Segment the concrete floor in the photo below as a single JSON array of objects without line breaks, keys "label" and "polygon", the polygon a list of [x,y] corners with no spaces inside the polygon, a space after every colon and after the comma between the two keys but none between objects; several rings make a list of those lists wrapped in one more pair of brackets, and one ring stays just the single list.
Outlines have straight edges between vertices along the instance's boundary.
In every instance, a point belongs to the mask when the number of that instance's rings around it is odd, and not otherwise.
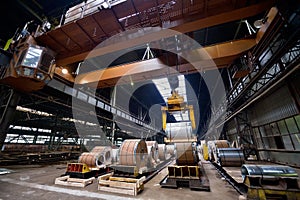
[{"label": "concrete floor", "polygon": [[54,184],[54,179],[65,173],[66,163],[44,166],[37,165],[23,166],[3,166],[3,167],[14,171],[13,173],[0,175],[0,200],[13,199],[13,200],[24,199],[38,200],[45,199],[59,200],[78,199],[84,200],[97,199],[118,199],[122,200],[129,199],[140,199],[153,200],[158,199],[162,200],[167,199],[202,199],[227,200],[239,199],[239,194],[224,180],[222,178],[211,164],[207,162],[203,164],[206,173],[209,179],[211,190],[210,192],[202,191],[193,191],[188,188],[169,189],[160,187],[159,182],[166,176],[167,172],[166,168],[161,171],[149,181],[145,185],[144,191],[143,191],[135,197],[127,195],[120,195],[106,192],[98,191],[96,181],[84,188],[69,187],[57,185]]}]

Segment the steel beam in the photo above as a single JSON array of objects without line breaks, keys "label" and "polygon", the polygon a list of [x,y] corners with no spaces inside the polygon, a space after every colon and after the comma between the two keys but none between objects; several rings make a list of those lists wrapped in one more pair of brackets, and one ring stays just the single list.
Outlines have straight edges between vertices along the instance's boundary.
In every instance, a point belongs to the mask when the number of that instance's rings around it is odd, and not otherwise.
[{"label": "steel beam", "polygon": [[186,22],[178,25],[174,27],[170,27],[171,31],[167,29],[163,29],[159,31],[149,33],[145,33],[144,35],[133,38],[123,41],[116,42],[100,48],[96,48],[76,55],[66,57],[62,56],[57,58],[57,65],[62,66],[84,60],[88,55],[90,58],[103,55],[124,49],[130,48],[152,42],[163,38],[167,38],[175,35],[181,33],[186,33],[217,25],[241,19],[253,16],[261,13],[270,9],[274,2],[273,0],[269,0],[257,4],[227,12],[212,16],[200,19],[195,20],[191,22]]},{"label": "steel beam", "polygon": [[[88,73],[78,75],[76,78],[76,84],[88,84],[91,86],[100,88],[113,86],[118,83],[124,84],[132,82],[136,82],[144,80],[150,80],[157,77],[168,75],[171,73],[179,73],[186,74],[206,70],[216,69],[216,65],[221,68],[225,67],[235,59],[242,53],[253,47],[256,43],[255,39],[244,39],[202,48],[184,53],[190,62],[191,63],[184,63],[178,66],[168,66],[159,58],[152,59],[134,63],[126,64],[121,66],[109,68],[102,70],[93,71]],[[201,55],[202,59],[201,59],[196,55]],[[123,80],[119,81],[120,77]],[[197,60],[193,59],[197,57]]]}]

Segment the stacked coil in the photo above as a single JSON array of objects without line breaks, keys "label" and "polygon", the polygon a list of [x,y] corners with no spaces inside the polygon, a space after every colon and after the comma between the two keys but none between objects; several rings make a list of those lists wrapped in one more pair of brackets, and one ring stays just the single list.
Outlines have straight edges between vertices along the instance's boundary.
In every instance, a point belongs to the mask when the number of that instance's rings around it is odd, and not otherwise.
[{"label": "stacked coil", "polygon": [[218,162],[221,166],[225,167],[226,166],[234,167],[232,166],[242,166],[242,163],[243,165],[245,158],[244,160],[244,155],[242,150],[238,148],[218,148],[217,151]]},{"label": "stacked coil", "polygon": [[87,165],[87,166],[91,168],[98,167],[103,167],[104,164],[105,166],[111,164],[111,154],[112,148],[109,146],[97,146],[93,148],[91,152],[83,152],[79,158],[79,163],[83,163]]},{"label": "stacked coil", "polygon": [[120,165],[133,166],[141,167],[146,166],[147,160],[148,155],[146,142],[144,140],[136,139],[126,139],[128,140],[124,140],[120,148],[119,153],[119,163]]},{"label": "stacked coil", "polygon": [[158,144],[158,148],[159,160],[162,161],[163,161],[167,159],[167,155],[166,146],[165,144]]}]

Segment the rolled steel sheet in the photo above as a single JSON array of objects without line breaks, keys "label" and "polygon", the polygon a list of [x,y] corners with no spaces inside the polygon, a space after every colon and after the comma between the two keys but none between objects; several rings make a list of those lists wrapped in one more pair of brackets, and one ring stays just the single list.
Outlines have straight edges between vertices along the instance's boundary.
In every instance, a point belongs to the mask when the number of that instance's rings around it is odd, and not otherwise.
[{"label": "rolled steel sheet", "polygon": [[147,146],[145,141],[144,140],[136,139],[127,139],[129,140],[124,140],[120,148],[119,153],[119,163],[120,165],[133,166],[141,167],[146,166],[146,160],[148,156],[147,150]]},{"label": "rolled steel sheet", "polygon": [[166,160],[166,156],[167,152],[166,149],[166,145],[164,144],[158,144],[158,148],[159,158],[161,161]]},{"label": "rolled steel sheet", "polygon": [[244,162],[244,157],[243,152],[241,149],[237,148],[218,148],[217,151],[218,163],[222,166],[242,166],[242,165]]},{"label": "rolled steel sheet", "polygon": [[244,180],[247,175],[254,175],[263,177],[264,176],[283,177],[298,177],[298,174],[295,169],[289,166],[275,165],[253,165],[245,164],[241,167],[241,171],[243,179]]},{"label": "rolled steel sheet", "polygon": [[115,163],[119,162],[119,149],[112,149],[112,162]]},{"label": "rolled steel sheet", "polygon": [[99,157],[98,160],[103,164],[111,164],[111,159],[112,147],[110,146],[97,146],[92,149],[91,153],[99,153]]},{"label": "rolled steel sheet", "polygon": [[209,160],[217,162],[218,158],[217,153],[217,149],[220,148],[229,148],[229,142],[226,140],[216,140],[212,141],[208,141],[208,150]]},{"label": "rolled steel sheet", "polygon": [[176,143],[176,152],[177,150],[176,161],[177,165],[193,165],[197,163],[197,161],[194,149],[193,148],[192,143]]},{"label": "rolled steel sheet", "polygon": [[152,158],[151,159],[155,160],[154,159],[153,157],[154,151],[154,150],[152,146],[147,146],[147,148],[148,156]]},{"label": "rolled steel sheet", "polygon": [[229,144],[227,140],[217,140],[213,143],[215,143],[216,148],[229,148]]},{"label": "rolled steel sheet", "polygon": [[96,167],[100,167],[102,165],[106,165],[111,164],[111,147],[109,146],[96,146],[98,147],[94,147],[91,152],[83,152],[79,158],[79,163],[84,163],[90,167],[92,168]]},{"label": "rolled steel sheet", "polygon": [[99,161],[104,158],[100,158],[100,160],[99,159],[99,155],[98,153],[84,152],[84,154],[83,152],[79,158],[79,163],[83,163],[87,165],[89,167],[93,168],[101,165],[101,161]]},{"label": "rolled steel sheet", "polygon": [[170,145],[166,145],[166,149],[167,153],[171,155],[171,156],[175,156],[176,154],[176,144],[172,144]]},{"label": "rolled steel sheet", "polygon": [[159,157],[158,148],[158,143],[155,141],[146,141],[148,151],[148,155],[151,156],[154,161],[157,162]]},{"label": "rolled steel sheet", "polygon": [[175,123],[167,123],[167,126],[166,131],[168,140],[174,142],[183,142],[194,141],[194,139],[195,139],[191,129],[190,122],[179,122]]}]

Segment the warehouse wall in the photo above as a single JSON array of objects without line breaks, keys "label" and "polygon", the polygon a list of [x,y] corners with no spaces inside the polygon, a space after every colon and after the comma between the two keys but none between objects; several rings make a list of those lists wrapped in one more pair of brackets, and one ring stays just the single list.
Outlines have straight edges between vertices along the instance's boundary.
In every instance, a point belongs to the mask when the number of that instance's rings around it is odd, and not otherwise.
[{"label": "warehouse wall", "polygon": [[300,118],[299,111],[297,107],[297,95],[295,96],[298,87],[297,82],[287,82],[265,97],[249,109],[249,120],[250,120],[253,132],[260,154],[261,159],[281,163],[298,166],[300,166],[300,160],[294,158],[297,158],[300,152]]},{"label": "warehouse wall", "polygon": [[[248,123],[251,127],[251,134],[252,134],[258,149],[261,160],[266,160],[274,162],[287,164],[295,166],[300,166],[300,160],[298,159],[300,151],[300,126],[299,101],[300,81],[295,77],[291,79],[275,89],[255,103],[244,112],[247,113]],[[236,122],[232,118],[226,125],[226,132],[227,138],[230,142],[237,141],[238,139]],[[245,134],[242,121],[238,118],[240,126],[241,134]]]},{"label": "warehouse wall", "polygon": [[258,126],[276,121],[285,118],[295,115],[299,112],[298,111],[295,103],[293,97],[292,97],[287,85],[286,84],[281,87],[273,92],[268,96],[263,99],[261,101],[251,108],[250,117],[252,126]]}]

